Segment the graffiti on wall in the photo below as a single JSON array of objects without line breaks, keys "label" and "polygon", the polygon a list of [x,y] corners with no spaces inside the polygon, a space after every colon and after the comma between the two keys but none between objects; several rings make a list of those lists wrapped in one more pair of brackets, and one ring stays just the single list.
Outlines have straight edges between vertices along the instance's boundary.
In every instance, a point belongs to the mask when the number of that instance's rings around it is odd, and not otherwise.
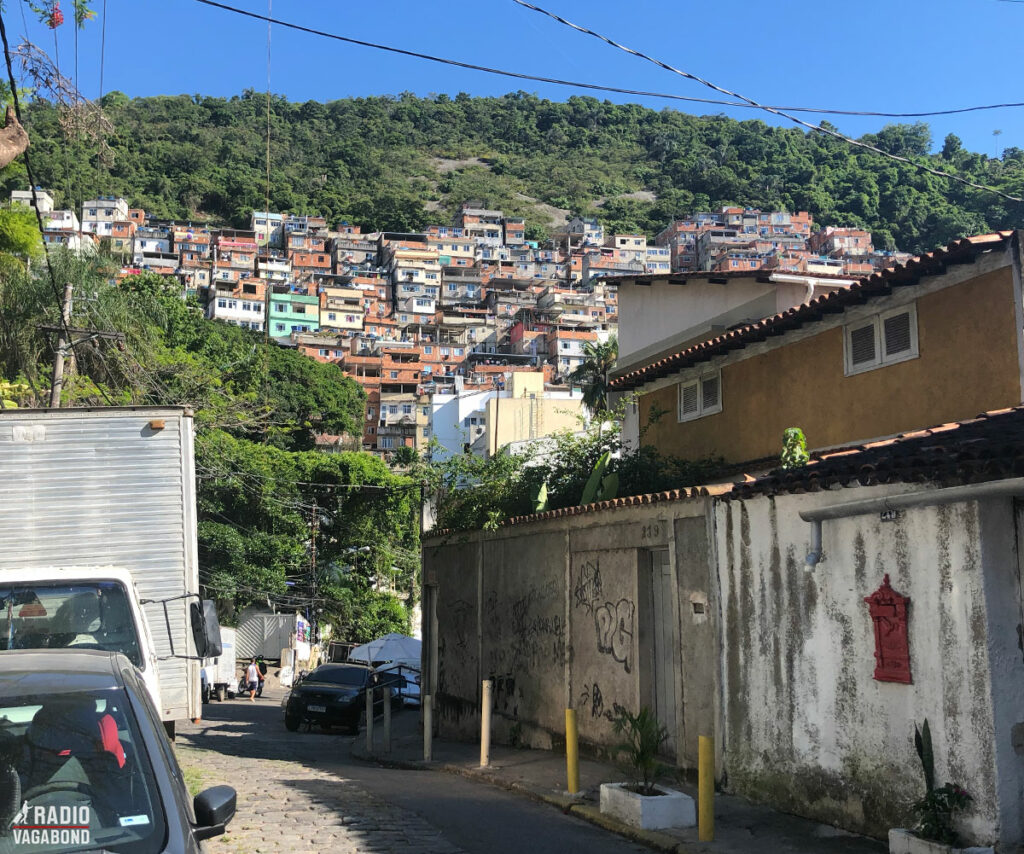
[{"label": "graffiti on wall", "polygon": [[522,699],[522,689],[517,687],[515,678],[511,673],[506,675],[494,677],[493,682],[492,707],[496,714],[515,719],[519,717],[519,704]]},{"label": "graffiti on wall", "polygon": [[599,559],[595,558],[583,562],[579,569],[579,573],[573,588],[573,602],[575,607],[584,609],[588,613],[592,613],[594,603],[603,597],[603,591]]},{"label": "graffiti on wall", "polygon": [[453,603],[450,609],[449,624],[455,647],[464,652],[469,644],[471,627],[470,618],[473,614],[474,608],[466,600],[460,599]]},{"label": "graffiti on wall", "polygon": [[635,606],[631,600],[622,597],[617,603],[607,602],[593,609],[597,636],[597,647],[599,652],[610,655],[614,660],[622,664],[626,673],[632,672],[634,644],[634,628]]},{"label": "graffiti on wall", "polygon": [[499,608],[497,596],[492,593],[485,598],[483,628],[488,638],[497,640],[488,650],[488,663],[491,673],[515,673],[563,663],[566,647],[566,633],[564,615],[557,611],[561,597],[558,582],[552,580],[536,587],[532,587],[513,600],[507,611]]}]

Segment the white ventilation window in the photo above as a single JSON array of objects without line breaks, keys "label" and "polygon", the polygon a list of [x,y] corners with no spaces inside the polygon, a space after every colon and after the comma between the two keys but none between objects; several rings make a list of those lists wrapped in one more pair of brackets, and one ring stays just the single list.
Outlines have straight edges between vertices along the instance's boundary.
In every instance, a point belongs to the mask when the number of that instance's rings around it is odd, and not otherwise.
[{"label": "white ventilation window", "polygon": [[916,313],[916,306],[911,304],[866,318],[846,327],[845,334],[845,370],[847,376],[915,358],[919,356]]},{"label": "white ventilation window", "polygon": [[721,392],[721,375],[717,371],[713,373],[707,373],[680,383],[678,387],[678,418],[680,422],[698,418],[722,411]]}]

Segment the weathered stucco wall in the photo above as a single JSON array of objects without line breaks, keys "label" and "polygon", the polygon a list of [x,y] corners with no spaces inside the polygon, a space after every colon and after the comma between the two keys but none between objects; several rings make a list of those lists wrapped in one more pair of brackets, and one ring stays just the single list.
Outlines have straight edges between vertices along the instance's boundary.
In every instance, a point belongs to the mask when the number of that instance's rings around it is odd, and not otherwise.
[{"label": "weathered stucco wall", "polygon": [[481,549],[483,601],[481,619],[483,668],[480,679],[493,678],[494,725],[496,736],[501,738],[509,727],[526,725],[548,732],[556,731],[564,720],[564,686],[566,643],[564,578],[565,574],[565,536],[559,531],[536,532],[528,538],[499,538],[483,540]]},{"label": "weathered stucco wall", "polygon": [[[907,485],[850,489],[709,504],[710,499],[654,503],[520,523],[494,532],[459,535],[459,541],[427,540],[423,576],[435,583],[439,659],[436,715],[442,735],[477,738],[481,679],[494,679],[494,739],[551,748],[564,739],[564,708],[576,708],[583,744],[606,749],[620,740],[611,729],[617,707],[653,706],[657,619],[671,642],[669,691],[675,691],[674,760],[684,768],[695,768],[698,735],[715,734],[720,782],[727,788],[795,813],[875,836],[911,822],[910,806],[923,792],[923,777],[913,744],[914,725],[928,718],[934,739],[938,783],[958,782],[975,798],[962,826],[968,840],[980,844],[1024,841],[1024,624],[1017,546],[1020,511],[1008,497],[906,508],[891,522],[874,513],[823,521],[823,561],[810,571],[805,564],[811,533],[799,512],[928,488]],[[874,628],[865,598],[878,589],[887,573],[895,590],[910,599],[909,638],[912,684],[875,680]]]},{"label": "weathered stucco wall", "polygon": [[444,628],[437,641],[439,650],[437,674],[437,692],[434,700],[435,714],[448,731],[468,737],[477,730],[478,722],[479,694],[478,661],[480,650],[479,621],[479,543],[452,544],[443,551],[428,548],[423,551],[424,577],[437,579],[436,609],[437,623]]},{"label": "weathered stucco wall", "polygon": [[617,706],[634,711],[639,707],[638,686],[639,658],[637,646],[637,549],[608,549],[575,552],[572,556],[570,607],[572,661],[570,671],[570,688],[573,707],[577,709],[580,738],[596,744],[615,743],[612,726]]},{"label": "weathered stucco wall", "polygon": [[[995,738],[989,662],[984,563],[977,502],[903,510],[895,522],[882,522],[877,513],[823,522],[823,561],[811,572],[804,563],[810,531],[798,512],[850,499],[850,491],[726,502],[716,509],[722,604],[724,761],[729,789],[874,836],[910,822],[909,805],[923,793],[922,775],[913,744],[914,724],[928,717],[934,742],[937,778],[963,785],[975,799],[966,827],[975,842],[992,842],[1000,833],[994,775]],[[874,628],[864,599],[878,588],[887,572],[896,591],[910,597],[909,642],[913,683],[908,685],[874,680]],[[1016,574],[1015,558],[1005,545],[986,558],[1005,573],[1008,560]],[[856,490],[859,499],[880,490]]]},{"label": "weathered stucco wall", "polygon": [[[596,747],[608,747],[622,740],[611,729],[617,706],[634,711],[650,702],[651,646],[642,641],[654,617],[640,595],[641,576],[649,573],[652,550],[671,554],[672,586],[707,602],[709,597],[708,499],[703,498],[542,519],[492,531],[458,534],[458,540],[428,539],[424,546],[424,578],[436,582],[438,653],[437,719],[442,734],[472,739],[478,735],[480,681],[493,679],[492,737],[501,742],[548,746],[563,741],[565,708],[577,709],[581,741]],[[677,725],[672,733],[680,765],[696,766],[697,735],[712,732],[717,673],[714,625],[709,609],[702,610],[695,628],[688,597],[685,609],[669,609],[675,622],[668,633],[687,640],[687,648],[673,651],[694,684],[692,712],[679,684]],[[677,530],[686,534],[677,544]]]}]

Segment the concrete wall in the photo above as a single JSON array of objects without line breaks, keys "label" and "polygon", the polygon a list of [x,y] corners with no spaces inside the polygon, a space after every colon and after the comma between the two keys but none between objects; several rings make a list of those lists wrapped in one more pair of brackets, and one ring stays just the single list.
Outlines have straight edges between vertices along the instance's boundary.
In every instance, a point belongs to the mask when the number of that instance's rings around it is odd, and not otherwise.
[{"label": "concrete wall", "polygon": [[[892,522],[875,513],[823,521],[823,561],[810,571],[804,564],[812,533],[798,513],[863,499],[919,491],[938,501],[933,487],[900,484],[715,503],[709,498],[659,502],[529,520],[496,530],[426,540],[423,574],[436,597],[439,679],[435,705],[442,735],[477,738],[481,679],[494,679],[494,736],[499,741],[551,748],[563,740],[564,708],[576,708],[583,744],[604,750],[618,741],[611,728],[617,709],[653,706],[655,611],[670,620],[675,647],[669,652],[675,696],[671,757],[681,768],[695,768],[698,734],[715,734],[718,778],[723,788],[795,813],[876,837],[912,821],[910,805],[923,794],[923,777],[913,742],[914,725],[929,719],[934,743],[937,782],[962,784],[975,800],[961,823],[965,838],[976,844],[1024,842],[1024,659],[1020,639],[1024,620],[1017,543],[1023,512],[1007,497],[906,508]],[[874,626],[865,601],[889,574],[894,590],[909,598],[910,685],[874,679]],[[656,587],[652,567],[668,561],[670,586]],[[672,600],[667,609],[656,595],[668,589]]]},{"label": "concrete wall", "polygon": [[716,684],[715,619],[708,608],[694,619],[690,599],[709,600],[707,498],[701,498],[598,511],[526,522],[488,533],[476,532],[426,540],[424,547],[424,579],[436,585],[438,648],[438,688],[434,706],[442,735],[476,738],[481,679],[494,679],[493,732],[498,741],[548,747],[564,741],[564,709],[577,708],[581,741],[604,750],[622,739],[611,730],[616,709],[651,705],[651,604],[643,595],[652,550],[668,550],[674,587],[685,591],[687,608],[672,611],[679,622],[669,630],[685,644],[673,653],[689,681],[685,693],[678,679],[676,726],[672,733],[678,765],[696,766],[697,736],[713,731]]},{"label": "concrete wall", "polygon": [[[1000,837],[1020,840],[1021,760],[1013,748],[1010,729],[1024,718],[1024,668],[1017,645],[1020,597],[1010,500],[1001,499],[908,509],[894,522],[881,522],[877,513],[823,522],[823,561],[811,572],[803,564],[811,531],[798,512],[896,489],[876,488],[721,503],[716,510],[722,604],[724,771],[730,789],[792,811],[877,836],[911,821],[910,804],[923,794],[923,777],[913,741],[914,725],[928,718],[934,743],[937,783],[956,782],[975,798],[964,828],[972,842],[991,843]],[[873,625],[863,599],[878,588],[887,572],[896,591],[910,597],[909,640],[913,685],[875,681]],[[1011,682],[1010,696],[993,707],[993,662]],[[996,753],[1003,765],[997,785]],[[996,713],[1004,718],[996,730]]]}]

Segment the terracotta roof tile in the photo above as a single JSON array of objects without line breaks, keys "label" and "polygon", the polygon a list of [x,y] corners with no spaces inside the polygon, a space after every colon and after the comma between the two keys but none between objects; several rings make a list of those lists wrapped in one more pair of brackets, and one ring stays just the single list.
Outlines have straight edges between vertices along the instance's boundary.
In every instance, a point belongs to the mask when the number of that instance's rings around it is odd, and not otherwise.
[{"label": "terracotta roof tile", "polygon": [[[680,501],[724,495],[730,492],[733,484],[715,484],[715,485],[687,487],[656,493],[621,497],[580,506],[566,507],[531,515],[512,517],[501,522],[500,527],[507,527],[523,523],[588,514],[621,507],[638,506],[673,501]],[[454,529],[436,529],[425,533],[424,537],[429,538],[450,536],[461,532]]]},{"label": "terracotta roof tile", "polygon": [[905,433],[893,438],[849,448],[814,455],[810,462],[799,468],[774,471],[758,479],[735,484],[726,498],[743,498],[792,492],[810,491],[825,487],[924,482],[952,485],[1014,477],[1024,474],[1024,406],[983,413],[975,418]]},{"label": "terracotta roof tile", "polygon": [[[921,275],[936,275],[945,272],[946,263],[959,263],[971,261],[981,253],[996,248],[1009,240],[1015,232],[1008,230],[965,238],[886,270],[873,273],[847,288],[822,295],[807,303],[757,321],[695,345],[658,361],[612,379],[608,384],[614,391],[625,391],[734,349],[739,349],[770,336],[779,335],[808,323],[819,321],[825,314],[842,312],[847,306],[861,303],[864,299],[888,293],[894,286],[915,284]],[[657,274],[651,280],[665,278],[665,274]]]}]

